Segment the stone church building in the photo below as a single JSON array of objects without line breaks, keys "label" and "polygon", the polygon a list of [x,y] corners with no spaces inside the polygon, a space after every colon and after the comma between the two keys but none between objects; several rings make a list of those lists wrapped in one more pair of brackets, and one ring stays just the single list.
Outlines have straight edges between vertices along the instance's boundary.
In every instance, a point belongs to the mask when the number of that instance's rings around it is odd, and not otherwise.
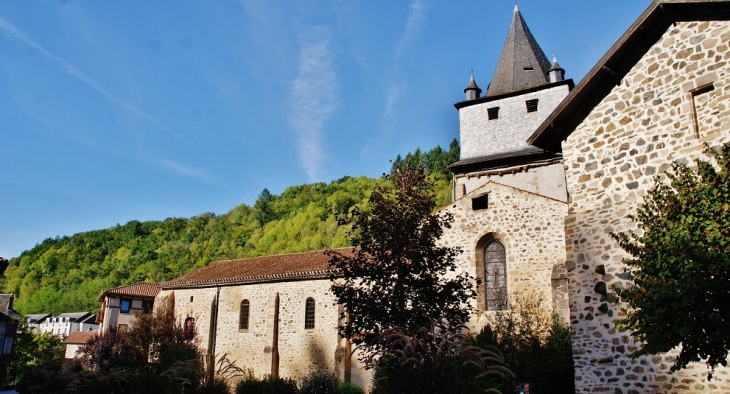
[{"label": "stone church building", "polygon": [[[730,369],[719,368],[710,382],[703,363],[669,375],[672,354],[632,359],[629,354],[640,346],[628,333],[613,326],[622,311],[606,301],[613,285],[626,286],[623,259],[628,257],[608,234],[633,229],[626,216],[635,211],[655,177],[670,168],[672,162],[703,157],[704,143],[715,147],[730,140],[730,0],[655,0],[576,87],[554,57],[551,62],[544,54],[516,6],[497,68],[484,95],[473,76],[465,90],[465,100],[455,104],[460,121],[461,159],[450,167],[454,174],[452,203],[441,209],[454,215],[454,226],[446,232],[441,242],[464,249],[459,262],[462,269],[481,281],[470,328],[476,331],[485,325],[488,311],[503,308],[508,295],[532,290],[542,296],[546,310],[556,313],[571,326],[576,391],[613,394],[656,393],[730,392]],[[267,374],[299,378],[315,370],[326,370],[366,387],[371,374],[361,368],[349,344],[337,335],[341,312],[329,290],[327,257],[319,251],[218,262],[163,284],[156,302],[173,296],[180,321],[197,330],[204,350],[210,354],[225,354],[259,376]]]}]

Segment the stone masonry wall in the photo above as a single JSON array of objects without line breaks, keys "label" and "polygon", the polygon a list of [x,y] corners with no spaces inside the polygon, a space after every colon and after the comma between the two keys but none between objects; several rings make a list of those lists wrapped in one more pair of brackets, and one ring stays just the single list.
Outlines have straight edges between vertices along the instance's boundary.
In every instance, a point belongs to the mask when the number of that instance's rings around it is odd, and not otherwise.
[{"label": "stone masonry wall", "polygon": [[[567,309],[552,305],[552,277],[554,265],[563,265],[565,257],[563,220],[567,212],[567,203],[494,182],[489,182],[444,208],[443,211],[450,212],[454,217],[452,228],[446,230],[441,242],[446,245],[463,247],[463,252],[458,259],[460,267],[474,277],[480,279],[484,277],[483,257],[484,239],[496,239],[505,246],[506,254],[508,289],[510,294],[532,291],[543,298],[545,307],[548,311]],[[474,332],[478,332],[486,323],[484,283],[478,287],[479,295],[475,305],[478,312],[470,322],[468,327]],[[487,209],[472,210],[472,198],[488,193],[489,203]]]},{"label": "stone masonry wall", "polygon": [[[253,370],[256,376],[261,377],[271,373],[272,351],[274,328],[275,298],[279,293],[279,323],[278,338],[279,360],[279,376],[298,380],[314,371],[324,371],[336,374],[340,380],[344,381],[345,341],[340,338],[337,332],[340,312],[333,295],[329,292],[330,280],[309,280],[220,287],[215,352],[219,355],[225,354],[240,367]],[[197,289],[175,289],[176,311],[181,322],[188,316],[194,316],[201,346],[207,351],[210,328],[211,305],[216,293],[216,288]],[[371,377],[370,372],[363,369],[354,355],[351,370],[352,383],[368,388]],[[305,303],[308,297],[315,299],[315,329],[304,329]],[[245,298],[249,301],[249,329],[239,330],[240,305]],[[171,292],[167,289],[159,294],[157,301]]]},{"label": "stone masonry wall", "polygon": [[[632,359],[629,354],[639,347],[628,332],[615,329],[614,320],[623,315],[598,292],[605,283],[609,292],[612,285],[625,285],[623,258],[629,257],[608,234],[635,229],[625,216],[634,212],[646,192],[653,184],[653,177],[669,169],[673,161],[689,161],[702,156],[704,142],[714,146],[730,141],[730,109],[729,62],[730,22],[679,22],[672,26],[641,60],[563,143],[567,179],[571,201],[565,224],[566,246],[571,292],[571,315],[577,392],[617,393],[667,393],[730,392],[730,371],[724,367],[717,370],[712,381],[707,382],[705,364],[697,364],[671,375],[667,372],[673,361],[672,354]],[[706,89],[694,90],[712,83],[714,90],[699,94]],[[695,125],[692,108],[694,100],[698,121]]]},{"label": "stone masonry wall", "polygon": [[[502,153],[518,151],[528,148],[526,140],[568,94],[568,85],[564,84],[522,95],[514,96],[464,107],[459,110],[461,153],[461,160]],[[538,111],[530,113],[526,111],[526,100],[539,99]],[[499,107],[499,119],[488,120],[487,108]]]}]

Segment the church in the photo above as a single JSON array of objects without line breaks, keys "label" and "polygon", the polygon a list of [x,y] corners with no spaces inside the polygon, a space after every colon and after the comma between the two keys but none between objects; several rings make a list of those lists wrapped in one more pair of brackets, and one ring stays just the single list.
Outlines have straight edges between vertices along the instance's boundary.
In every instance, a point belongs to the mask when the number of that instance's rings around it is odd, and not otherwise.
[{"label": "church", "polygon": [[[491,310],[504,308],[507,296],[528,290],[541,293],[546,309],[558,314],[571,328],[576,391],[619,394],[660,393],[730,392],[730,369],[720,367],[711,381],[706,380],[706,366],[700,362],[671,375],[672,354],[632,358],[630,354],[640,346],[628,332],[613,325],[623,312],[607,300],[612,287],[628,285],[622,261],[628,256],[609,235],[635,228],[626,216],[634,212],[658,175],[671,168],[671,162],[703,158],[704,145],[717,146],[730,141],[730,0],[654,0],[650,5],[576,86],[555,58],[548,60],[516,6],[498,64],[485,92],[473,76],[464,90],[464,100],[455,104],[460,122],[461,159],[450,167],[454,175],[452,203],[441,209],[454,215],[454,223],[441,242],[464,249],[458,261],[462,270],[481,280],[469,329],[480,330]],[[367,388],[371,374],[361,368],[348,343],[337,335],[341,312],[329,290],[327,257],[319,251],[218,262],[162,284],[156,302],[173,297],[180,321],[195,327],[207,354],[224,354],[255,374],[299,378],[315,370],[325,370]]]}]

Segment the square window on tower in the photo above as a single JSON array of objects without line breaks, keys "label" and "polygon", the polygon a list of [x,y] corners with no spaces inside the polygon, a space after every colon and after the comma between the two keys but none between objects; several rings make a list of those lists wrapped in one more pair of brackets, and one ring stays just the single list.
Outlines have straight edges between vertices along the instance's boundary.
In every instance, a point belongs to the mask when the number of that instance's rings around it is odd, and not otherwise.
[{"label": "square window on tower", "polygon": [[498,119],[499,115],[499,107],[493,107],[487,109],[488,113],[488,120],[491,120]]},{"label": "square window on tower", "polygon": [[526,105],[527,111],[528,113],[533,112],[537,112],[538,108],[538,99],[532,99],[526,101]]}]

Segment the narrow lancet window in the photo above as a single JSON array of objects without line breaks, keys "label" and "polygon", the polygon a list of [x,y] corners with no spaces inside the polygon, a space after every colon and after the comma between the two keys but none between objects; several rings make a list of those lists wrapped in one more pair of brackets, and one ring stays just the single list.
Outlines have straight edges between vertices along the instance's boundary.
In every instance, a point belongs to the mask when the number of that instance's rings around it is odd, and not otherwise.
[{"label": "narrow lancet window", "polygon": [[486,296],[486,310],[499,310],[506,309],[507,305],[507,286],[506,263],[506,255],[504,246],[499,241],[492,241],[486,248],[484,253]]},{"label": "narrow lancet window", "polygon": [[249,300],[246,299],[241,302],[240,310],[239,323],[239,329],[244,330],[249,330],[249,317],[250,305]]},{"label": "narrow lancet window", "polygon": [[305,312],[305,329],[314,329],[315,325],[315,302],[313,298],[309,297],[306,301]]}]

